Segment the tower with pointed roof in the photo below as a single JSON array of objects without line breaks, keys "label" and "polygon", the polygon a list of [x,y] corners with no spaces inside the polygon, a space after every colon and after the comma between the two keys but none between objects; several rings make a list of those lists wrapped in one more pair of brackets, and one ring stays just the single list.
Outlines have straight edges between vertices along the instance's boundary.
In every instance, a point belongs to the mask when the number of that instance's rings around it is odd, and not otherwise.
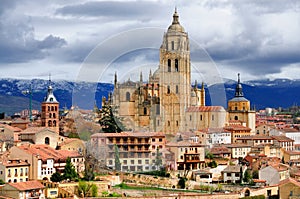
[{"label": "tower with pointed roof", "polygon": [[255,129],[255,111],[251,109],[250,105],[250,101],[244,97],[244,95],[242,85],[240,79],[240,74],[238,74],[238,81],[235,90],[235,96],[231,99],[228,102],[228,117],[229,122],[240,122],[244,124],[248,127],[252,129],[252,133]]},{"label": "tower with pointed roof", "polygon": [[49,80],[47,94],[44,99],[44,100],[41,105],[41,126],[43,127],[47,127],[53,130],[58,133],[59,133],[59,103],[54,95],[53,90],[53,88],[51,84],[51,80],[49,77]]},{"label": "tower with pointed roof", "polygon": [[164,35],[162,44],[160,48],[160,55],[159,74],[160,78],[159,82],[161,94],[161,119],[160,123],[164,126],[163,131],[173,134],[183,129],[184,128],[185,112],[186,108],[191,105],[191,76],[190,53],[189,40],[188,35],[179,21],[179,16],[176,9],[173,15],[173,20],[167,31]]},{"label": "tower with pointed roof", "polygon": [[204,84],[200,90],[196,83],[194,88],[191,87],[191,74],[190,53],[189,40],[188,35],[179,21],[179,16],[175,8],[172,22],[163,36],[163,41],[160,48],[159,65],[158,69],[153,72],[150,70],[149,75],[149,79],[144,82],[142,72],[140,75],[139,81],[135,82],[129,80],[119,84],[115,73],[114,90],[112,104],[116,111],[119,117],[123,119],[123,123],[129,130],[136,131],[161,131],[167,134],[177,134],[175,133],[186,131],[187,127],[185,122],[186,118],[186,109],[190,106],[205,106],[205,95]]}]

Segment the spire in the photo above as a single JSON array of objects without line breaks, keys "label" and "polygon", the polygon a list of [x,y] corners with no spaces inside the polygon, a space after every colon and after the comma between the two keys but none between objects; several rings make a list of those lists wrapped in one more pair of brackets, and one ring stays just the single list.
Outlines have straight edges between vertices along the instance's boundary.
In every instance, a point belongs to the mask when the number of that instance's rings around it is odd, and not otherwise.
[{"label": "spire", "polygon": [[46,96],[44,101],[47,102],[52,102],[50,103],[54,102],[56,103],[58,102],[55,97],[53,91],[51,79],[51,75],[49,74],[48,88],[47,95],[48,96]]},{"label": "spire", "polygon": [[197,84],[198,84],[196,79],[195,81],[194,90],[197,90],[198,86]]},{"label": "spire", "polygon": [[115,86],[117,83],[117,72],[115,72],[114,81]]},{"label": "spire", "polygon": [[204,91],[204,82],[202,80],[202,83],[201,90]]},{"label": "spire", "polygon": [[142,84],[143,81],[142,70],[140,73],[140,81]]},{"label": "spire", "polygon": [[240,73],[238,73],[238,81],[236,86],[235,97],[243,97],[244,96],[243,93],[242,88],[242,84],[240,82]]},{"label": "spire", "polygon": [[173,15],[173,20],[172,24],[179,24],[179,16],[177,12],[177,7],[175,7],[175,11]]}]

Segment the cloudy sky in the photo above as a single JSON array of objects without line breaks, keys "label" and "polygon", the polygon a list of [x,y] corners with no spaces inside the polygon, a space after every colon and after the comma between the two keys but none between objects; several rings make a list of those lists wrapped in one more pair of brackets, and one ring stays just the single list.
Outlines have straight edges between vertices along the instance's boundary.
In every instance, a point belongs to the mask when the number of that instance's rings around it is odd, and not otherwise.
[{"label": "cloudy sky", "polygon": [[139,74],[140,70],[146,75],[150,68],[154,71],[158,63],[158,52],[164,32],[172,21],[172,15],[176,5],[180,18],[180,22],[188,33],[191,41],[193,72],[198,73],[204,80],[207,75],[216,74],[220,77],[235,79],[238,72],[242,74],[243,80],[266,78],[279,78],[300,79],[300,1],[296,0],[221,0],[181,1],[159,0],[155,1],[129,0],[112,1],[64,0],[1,0],[0,7],[0,65],[1,69],[0,78],[10,78],[29,79],[36,78],[47,79],[50,72],[53,79],[75,80],[79,79],[104,81],[111,82],[116,71],[120,76],[124,77],[130,73]]}]

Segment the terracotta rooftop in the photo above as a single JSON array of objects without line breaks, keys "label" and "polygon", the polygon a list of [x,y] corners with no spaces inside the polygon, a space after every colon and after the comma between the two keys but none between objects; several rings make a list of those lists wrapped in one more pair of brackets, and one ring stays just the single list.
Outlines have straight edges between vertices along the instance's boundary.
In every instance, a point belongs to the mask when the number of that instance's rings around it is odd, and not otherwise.
[{"label": "terracotta rooftop", "polygon": [[284,152],[290,155],[300,155],[300,151],[286,151]]},{"label": "terracotta rooftop", "polygon": [[235,124],[230,125],[223,128],[226,130],[230,130],[228,131],[233,130],[237,130],[250,131],[251,129],[251,128],[243,126],[244,125]]},{"label": "terracotta rooftop", "polygon": [[22,145],[17,147],[25,151],[30,154],[36,155],[37,156],[44,161],[48,159],[61,160],[66,160],[69,156],[70,158],[75,157],[79,157],[83,156],[81,155],[76,151],[62,150],[56,150],[51,147],[47,145],[42,144],[40,145],[32,145],[28,144],[26,145]]},{"label": "terracotta rooftop", "polygon": [[134,132],[136,133],[130,132],[123,132],[119,133],[97,133],[92,135],[91,138],[104,137],[144,137],[148,138],[147,137],[164,136],[165,135],[161,132]]},{"label": "terracotta rooftop", "polygon": [[289,138],[285,136],[281,136],[283,135],[279,136],[271,136],[272,138],[280,142],[294,142],[294,140]]},{"label": "terracotta rooftop", "polygon": [[7,124],[0,124],[0,128],[5,128],[10,130],[14,132],[19,132],[23,130],[17,127],[14,127]]},{"label": "terracotta rooftop", "polygon": [[25,182],[9,183],[9,185],[15,188],[20,191],[34,190],[37,189],[43,189],[46,187],[43,185],[38,181],[27,181]]},{"label": "terracotta rooftop", "polygon": [[292,178],[288,178],[279,182],[279,186],[284,185],[288,183],[291,183],[299,187],[300,187],[300,182],[299,182]]},{"label": "terracotta rooftop", "polygon": [[271,136],[262,136],[264,135],[259,136],[255,135],[256,136],[244,136],[236,139],[239,140],[273,140]]},{"label": "terracotta rooftop", "polygon": [[241,166],[239,165],[228,165],[222,172],[226,173],[230,173],[234,172],[239,173],[240,171]]},{"label": "terracotta rooftop", "polygon": [[216,112],[225,111],[225,109],[221,106],[190,106],[192,107],[188,107],[186,111],[189,112]]},{"label": "terracotta rooftop", "polygon": [[50,131],[54,133],[57,133],[52,130],[46,127],[30,127],[20,132],[20,134],[34,134],[44,131]]},{"label": "terracotta rooftop", "polygon": [[0,163],[1,164],[7,167],[11,167],[24,166],[29,166],[30,164],[26,162],[19,159],[9,159],[11,160],[2,161],[4,162]]},{"label": "terracotta rooftop", "polygon": [[178,142],[170,142],[166,144],[166,147],[191,147],[189,146],[197,147],[201,147],[205,146],[205,145],[198,143],[194,143],[187,141],[180,141]]}]

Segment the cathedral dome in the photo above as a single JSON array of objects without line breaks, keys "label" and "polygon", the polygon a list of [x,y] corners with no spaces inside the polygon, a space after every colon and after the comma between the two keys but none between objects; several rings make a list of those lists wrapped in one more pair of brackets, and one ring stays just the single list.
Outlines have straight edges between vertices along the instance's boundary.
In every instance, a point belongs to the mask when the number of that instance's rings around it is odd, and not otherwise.
[{"label": "cathedral dome", "polygon": [[184,28],[180,25],[179,20],[179,16],[176,9],[175,10],[175,11],[173,15],[173,19],[172,23],[168,28],[168,32],[174,32],[172,31],[179,32],[185,32]]}]

